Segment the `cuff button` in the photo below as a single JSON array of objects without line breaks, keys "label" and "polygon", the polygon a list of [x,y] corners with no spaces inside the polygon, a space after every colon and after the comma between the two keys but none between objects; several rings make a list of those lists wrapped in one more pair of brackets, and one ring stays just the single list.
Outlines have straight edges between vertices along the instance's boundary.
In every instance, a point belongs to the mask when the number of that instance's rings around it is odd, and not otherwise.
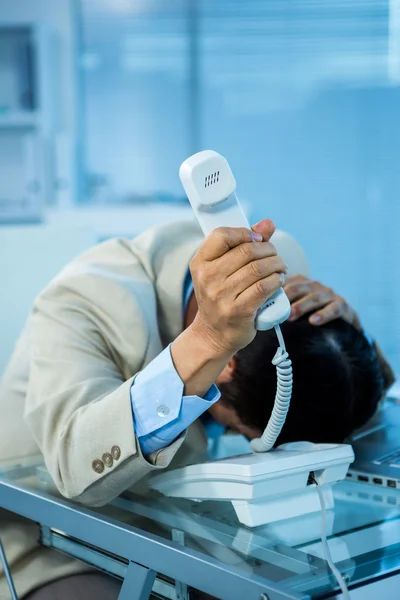
[{"label": "cuff button", "polygon": [[113,458],[111,454],[109,453],[104,453],[102,456],[102,460],[107,467],[111,468],[113,464]]},{"label": "cuff button", "polygon": [[119,459],[121,455],[121,451],[119,447],[115,445],[111,449],[111,454],[114,460],[119,460]]},{"label": "cuff button", "polygon": [[92,467],[95,472],[99,474],[101,474],[104,470],[104,465],[102,461],[98,459],[97,459],[92,462]]}]

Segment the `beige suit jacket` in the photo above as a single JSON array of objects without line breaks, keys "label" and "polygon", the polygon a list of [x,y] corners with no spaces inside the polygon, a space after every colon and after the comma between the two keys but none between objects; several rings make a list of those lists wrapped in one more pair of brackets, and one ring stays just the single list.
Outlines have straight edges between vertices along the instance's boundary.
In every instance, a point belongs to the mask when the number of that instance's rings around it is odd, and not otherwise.
[{"label": "beige suit jacket", "polygon": [[[135,491],[151,472],[200,459],[206,448],[206,434],[198,420],[170,446],[144,459],[134,432],[130,395],[130,388],[135,376],[182,332],[183,324],[182,288],[189,261],[203,239],[196,224],[188,222],[158,227],[132,240],[115,239],[96,246],[70,263],[39,295],[7,369],[0,383],[0,461],[11,461],[42,453],[48,470],[61,493],[66,497],[87,505],[103,505],[134,485]],[[0,510],[0,531],[20,594],[54,578],[83,569],[78,563],[37,545],[38,527]],[[273,240],[292,273],[308,274],[307,260],[298,244],[287,234],[276,232]],[[0,598],[8,597],[4,578],[0,575]],[[112,454],[113,460],[104,461],[103,454]]]}]

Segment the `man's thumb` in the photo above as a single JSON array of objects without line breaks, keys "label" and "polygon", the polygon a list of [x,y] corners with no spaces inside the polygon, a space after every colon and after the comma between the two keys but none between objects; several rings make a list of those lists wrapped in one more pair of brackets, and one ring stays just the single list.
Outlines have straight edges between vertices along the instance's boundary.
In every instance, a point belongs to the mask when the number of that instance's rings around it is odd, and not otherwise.
[{"label": "man's thumb", "polygon": [[252,230],[257,233],[260,233],[263,237],[263,241],[265,242],[269,241],[275,230],[275,224],[269,219],[265,219],[252,226]]}]

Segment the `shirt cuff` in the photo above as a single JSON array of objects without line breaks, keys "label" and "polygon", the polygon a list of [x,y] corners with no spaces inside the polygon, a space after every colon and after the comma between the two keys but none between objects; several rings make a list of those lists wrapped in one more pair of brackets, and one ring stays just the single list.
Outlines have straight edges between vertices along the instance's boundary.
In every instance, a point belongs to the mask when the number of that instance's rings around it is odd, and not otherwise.
[{"label": "shirt cuff", "polygon": [[220,392],[214,384],[202,398],[195,396],[186,396],[182,397],[184,385],[174,367],[169,346],[159,355],[142,371],[135,378],[131,388],[131,400],[136,432],[143,453],[148,453],[169,445],[174,439],[206,410],[220,398]]},{"label": "shirt cuff", "polygon": [[139,441],[143,454],[146,455],[166,447],[171,444],[174,440],[220,398],[220,392],[214,384],[203,398],[196,396],[184,396],[182,399],[181,410],[178,418],[164,426],[157,431],[140,437]]}]

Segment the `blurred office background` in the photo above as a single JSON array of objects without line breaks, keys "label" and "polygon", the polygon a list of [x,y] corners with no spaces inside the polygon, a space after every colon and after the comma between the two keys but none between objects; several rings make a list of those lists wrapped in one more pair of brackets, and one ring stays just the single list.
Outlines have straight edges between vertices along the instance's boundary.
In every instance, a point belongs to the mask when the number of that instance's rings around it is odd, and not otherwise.
[{"label": "blurred office background", "polygon": [[132,236],[154,223],[191,216],[178,179],[179,164],[190,154],[208,147],[227,156],[238,183],[238,191],[252,222],[268,216],[295,236],[307,251],[314,276],[343,294],[359,312],[366,329],[378,339],[395,368],[400,374],[400,0],[11,0],[0,0],[0,303],[1,335],[0,372],[34,295],[67,259],[97,240],[116,235]]}]

